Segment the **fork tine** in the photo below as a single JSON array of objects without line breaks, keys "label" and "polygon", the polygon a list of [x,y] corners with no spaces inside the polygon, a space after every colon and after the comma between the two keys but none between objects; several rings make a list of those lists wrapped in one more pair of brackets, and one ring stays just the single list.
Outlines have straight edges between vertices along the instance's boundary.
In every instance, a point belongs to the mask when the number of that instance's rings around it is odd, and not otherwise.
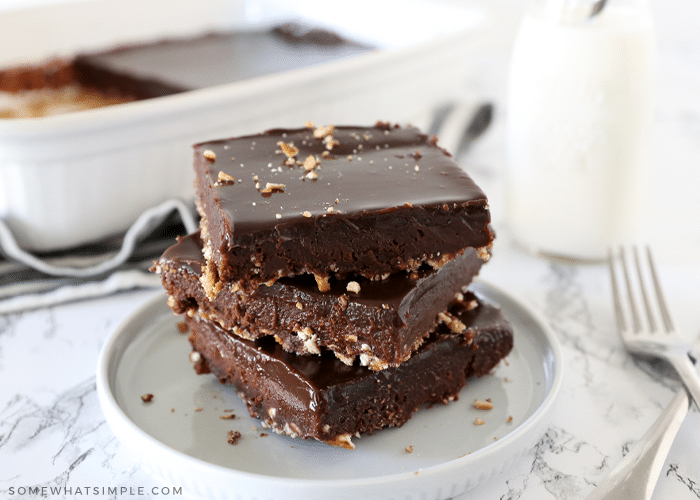
[{"label": "fork tine", "polygon": [[649,265],[658,303],[665,329],[668,333],[673,330],[673,325],[668,308],[666,304],[656,270],[650,247],[646,247]]},{"label": "fork tine", "polygon": [[620,248],[620,258],[627,291],[630,313],[634,332],[637,333],[641,331],[641,321],[639,316],[635,298],[626,259],[624,248]]},{"label": "fork tine", "polygon": [[608,262],[611,280],[613,300],[617,325],[620,332],[626,331],[626,323],[623,311],[623,307],[621,302],[620,289],[616,275],[614,261],[615,257],[611,248],[608,248]]},{"label": "fork tine", "polygon": [[633,245],[633,251],[634,259],[638,277],[640,292],[645,309],[651,332],[656,332],[657,328],[653,313],[647,293],[647,289],[643,275],[639,259],[637,246]]}]

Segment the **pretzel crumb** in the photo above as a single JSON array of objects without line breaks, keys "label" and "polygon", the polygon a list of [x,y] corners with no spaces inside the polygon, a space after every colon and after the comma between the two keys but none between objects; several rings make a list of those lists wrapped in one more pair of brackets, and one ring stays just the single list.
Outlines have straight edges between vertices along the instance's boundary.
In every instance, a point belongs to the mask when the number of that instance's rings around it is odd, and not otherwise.
[{"label": "pretzel crumb", "polygon": [[326,149],[330,151],[334,148],[333,147],[337,146],[340,144],[338,140],[334,139],[332,135],[327,135],[329,136],[324,137],[323,141],[324,141]]},{"label": "pretzel crumb", "polygon": [[278,145],[283,153],[289,158],[293,158],[297,155],[299,151],[297,147],[292,143],[287,143],[280,141]]},{"label": "pretzel crumb", "polygon": [[216,159],[216,154],[211,150],[204,150],[202,154],[205,159],[211,162],[214,162]]},{"label": "pretzel crumb", "polygon": [[142,401],[146,403],[149,403],[153,401],[154,395],[150,393],[149,393],[141,396]]},{"label": "pretzel crumb", "polygon": [[477,255],[483,262],[487,262],[490,258],[490,254],[487,248],[485,247],[481,247],[477,249]]},{"label": "pretzel crumb", "polygon": [[241,437],[241,433],[238,431],[229,431],[227,435],[227,440],[228,444],[235,445],[236,445]]},{"label": "pretzel crumb", "polygon": [[413,446],[411,445],[405,447],[405,451],[408,453],[412,453],[413,451]]},{"label": "pretzel crumb", "polygon": [[311,171],[315,169],[319,164],[317,160],[313,155],[309,155],[303,162],[303,166],[306,171]]},{"label": "pretzel crumb", "polygon": [[438,316],[439,321],[445,324],[452,332],[457,333],[462,333],[466,329],[466,325],[459,320],[448,313],[440,312]]},{"label": "pretzel crumb", "polygon": [[346,289],[350,292],[356,293],[360,293],[361,287],[359,283],[355,281],[350,281],[347,285]]},{"label": "pretzel crumb", "polygon": [[473,405],[476,409],[483,410],[492,410],[493,408],[493,404],[489,401],[479,400],[475,399]]},{"label": "pretzel crumb", "polygon": [[219,171],[217,178],[217,180],[214,185],[216,186],[227,185],[233,184],[235,182],[235,178],[232,176],[222,171]]},{"label": "pretzel crumb", "polygon": [[267,182],[265,188],[262,189],[261,192],[267,194],[271,193],[275,191],[282,191],[286,188],[286,184]]},{"label": "pretzel crumb", "polygon": [[479,418],[476,418],[474,422],[474,425],[480,426],[485,424],[485,421]]},{"label": "pretzel crumb", "polygon": [[313,134],[315,139],[324,139],[325,137],[332,136],[334,132],[335,127],[332,125],[328,125],[326,126],[318,127],[315,129]]},{"label": "pretzel crumb", "polygon": [[327,277],[323,277],[318,275],[314,275],[319,291],[324,292],[325,292],[329,291],[331,287],[330,288],[329,278]]}]

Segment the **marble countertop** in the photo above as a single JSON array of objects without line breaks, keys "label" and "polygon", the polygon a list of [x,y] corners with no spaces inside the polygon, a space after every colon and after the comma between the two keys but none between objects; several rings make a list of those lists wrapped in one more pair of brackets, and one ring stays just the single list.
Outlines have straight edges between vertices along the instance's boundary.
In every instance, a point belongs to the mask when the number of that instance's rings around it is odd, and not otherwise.
[{"label": "marble countertop", "polygon": [[[528,255],[511,241],[502,207],[505,164],[503,125],[507,111],[503,97],[509,51],[522,2],[500,0],[492,4],[511,12],[473,56],[474,78],[467,83],[466,93],[494,100],[497,109],[493,126],[469,153],[466,162],[475,169],[473,176],[489,195],[498,237],[492,259],[480,274],[546,318],[561,343],[566,370],[563,385],[550,426],[535,446],[505,471],[457,498],[519,500],[584,499],[621,459],[672,399],[679,383],[632,359],[622,348],[615,329],[607,267],[600,265],[576,266]],[[164,294],[159,290],[141,290],[0,317],[0,498],[35,498],[16,493],[21,486],[115,486],[144,491],[144,495],[90,495],[99,498],[151,498],[151,488],[166,486],[143,469],[113,435],[102,414],[96,393],[95,374],[98,353],[108,337],[126,317],[154,296]],[[682,334],[695,341],[700,335],[700,316],[697,308],[700,287],[700,200],[697,194],[700,179],[700,35],[696,30],[700,9],[694,2],[670,0],[654,4],[661,58],[653,153],[655,196],[650,202],[643,240],[651,242],[674,318]],[[700,499],[700,413],[693,405],[665,463],[653,498]]]}]

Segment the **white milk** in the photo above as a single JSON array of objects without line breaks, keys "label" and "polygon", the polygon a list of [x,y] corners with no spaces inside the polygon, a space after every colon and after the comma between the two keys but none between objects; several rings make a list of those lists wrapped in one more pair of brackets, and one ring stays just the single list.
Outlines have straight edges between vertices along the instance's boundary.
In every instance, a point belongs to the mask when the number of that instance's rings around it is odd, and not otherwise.
[{"label": "white milk", "polygon": [[609,0],[604,10],[592,20],[562,21],[542,10],[528,13],[523,19],[513,52],[509,85],[507,138],[509,170],[507,193],[508,222],[515,238],[533,251],[582,259],[604,258],[610,245],[633,239],[646,200],[653,108],[656,43],[648,5],[617,5],[614,0]]}]

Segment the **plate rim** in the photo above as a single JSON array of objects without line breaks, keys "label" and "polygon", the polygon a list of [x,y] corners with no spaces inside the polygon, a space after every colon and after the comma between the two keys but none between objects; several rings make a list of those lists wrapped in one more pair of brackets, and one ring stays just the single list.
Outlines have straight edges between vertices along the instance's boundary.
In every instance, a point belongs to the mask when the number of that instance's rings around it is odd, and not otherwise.
[{"label": "plate rim", "polygon": [[[148,453],[134,449],[126,440],[125,435],[131,435],[138,439],[140,449],[149,448],[153,454],[167,454],[169,461],[176,461],[195,473],[225,479],[220,481],[221,486],[231,481],[240,484],[248,483],[256,494],[263,498],[262,485],[271,486],[273,490],[282,486],[306,495],[310,493],[325,494],[352,487],[354,496],[363,494],[361,488],[372,488],[380,486],[405,485],[415,493],[416,482],[440,478],[447,473],[474,467],[478,462],[508,446],[511,442],[529,438],[539,440],[542,434],[528,435],[546,416],[551,414],[562,387],[565,369],[560,342],[542,315],[489,281],[478,278],[472,284],[474,290],[499,305],[505,300],[533,319],[537,329],[547,341],[542,353],[551,352],[551,379],[547,380],[548,371],[545,366],[546,393],[543,400],[533,413],[504,437],[469,454],[424,468],[380,476],[358,477],[346,479],[324,479],[284,477],[239,470],[206,461],[176,449],[155,438],[137,425],[120,406],[115,396],[113,382],[116,376],[116,370],[128,345],[141,332],[135,326],[146,321],[149,311],[167,307],[165,294],[159,294],[148,300],[125,318],[110,335],[100,351],[96,372],[96,384],[99,401],[104,417],[115,436],[149,469],[157,476],[167,479],[168,475],[159,465],[148,459]],[[198,491],[200,486],[196,482],[188,487]],[[177,476],[178,480],[185,484],[185,478]],[[471,488],[467,483],[467,487],[458,494]],[[513,461],[506,461],[506,468]]]}]

